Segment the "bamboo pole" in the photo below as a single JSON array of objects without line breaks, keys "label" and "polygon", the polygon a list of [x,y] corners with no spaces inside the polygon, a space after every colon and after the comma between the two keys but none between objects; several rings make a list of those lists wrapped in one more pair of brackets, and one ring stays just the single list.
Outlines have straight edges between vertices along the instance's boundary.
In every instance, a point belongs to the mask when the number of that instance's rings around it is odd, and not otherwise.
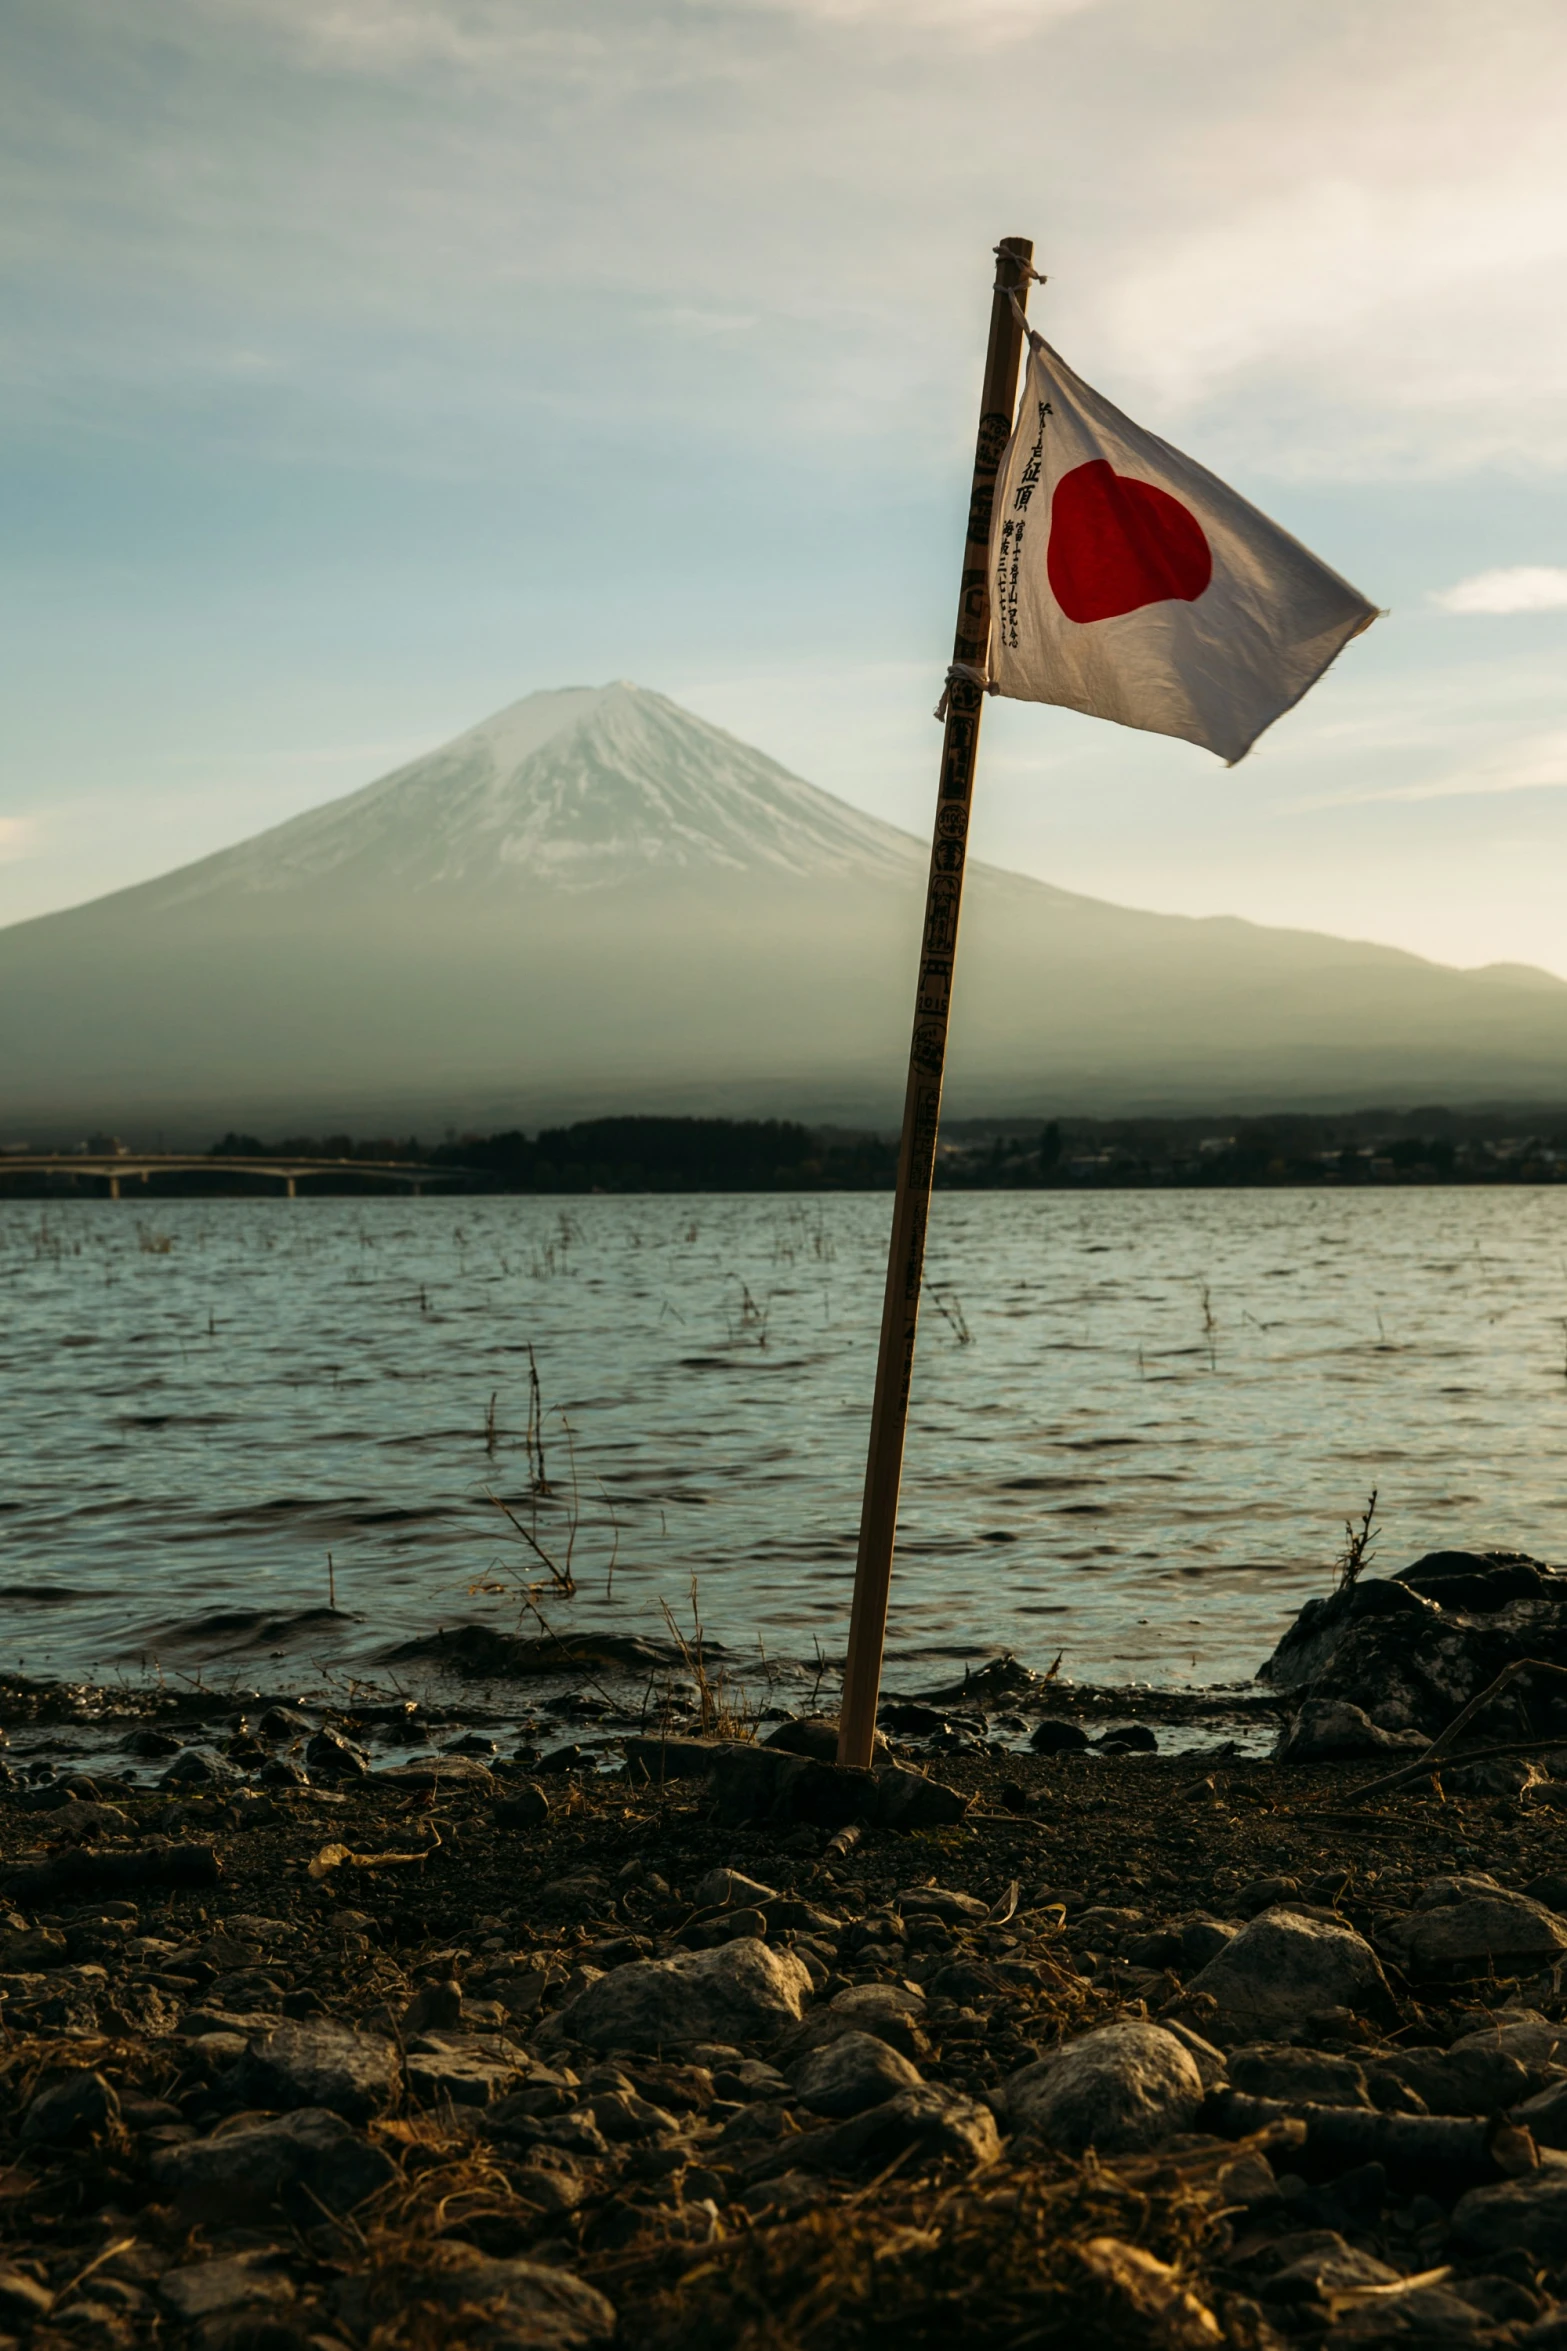
[{"label": "bamboo pole", "polygon": [[[886,1282],[838,1743],[838,1762],[864,1768],[872,1760],[903,1454],[936,1145],[969,818],[984,691],[973,678],[950,678]],[[1012,297],[1025,301],[1033,242],[1007,237],[998,250],[952,661],[984,675],[990,639],[989,544],[992,506],[999,463],[1011,432],[1023,331]]]}]

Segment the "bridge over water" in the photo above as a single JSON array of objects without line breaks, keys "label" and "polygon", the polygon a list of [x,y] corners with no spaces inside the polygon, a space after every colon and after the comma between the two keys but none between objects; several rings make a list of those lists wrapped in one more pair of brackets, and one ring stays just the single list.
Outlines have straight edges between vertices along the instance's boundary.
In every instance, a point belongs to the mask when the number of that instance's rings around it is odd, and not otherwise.
[{"label": "bridge over water", "polygon": [[348,1158],[283,1158],[230,1155],[119,1152],[35,1154],[0,1152],[0,1189],[8,1176],[53,1174],[106,1180],[110,1198],[120,1199],[122,1183],[139,1181],[144,1186],[152,1175],[185,1173],[254,1175],[279,1180],[290,1198],[296,1197],[299,1182],[317,1175],[350,1175],[404,1186],[417,1196],[427,1185],[464,1180],[477,1171],[394,1162],[384,1163]]}]

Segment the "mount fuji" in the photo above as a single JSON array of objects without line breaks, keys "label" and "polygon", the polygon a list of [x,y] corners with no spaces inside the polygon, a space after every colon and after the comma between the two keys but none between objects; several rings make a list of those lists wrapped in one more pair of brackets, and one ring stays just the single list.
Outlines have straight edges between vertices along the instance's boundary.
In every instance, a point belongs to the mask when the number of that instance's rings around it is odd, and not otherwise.
[{"label": "mount fuji", "polygon": [[[658,694],[623,683],[536,693],[384,779],[157,880],[0,931],[0,1128],[36,1141],[98,1123],[195,1143],[226,1127],[472,1128],[637,1110],[729,1111],[883,1123],[898,1115],[927,855],[924,842],[854,809]],[[1567,984],[1523,966],[1464,973],[1392,949],[1221,918],[1198,920],[1126,910],[976,862],[967,883],[947,1099],[960,1114],[1556,1098],[1567,1094]]]}]

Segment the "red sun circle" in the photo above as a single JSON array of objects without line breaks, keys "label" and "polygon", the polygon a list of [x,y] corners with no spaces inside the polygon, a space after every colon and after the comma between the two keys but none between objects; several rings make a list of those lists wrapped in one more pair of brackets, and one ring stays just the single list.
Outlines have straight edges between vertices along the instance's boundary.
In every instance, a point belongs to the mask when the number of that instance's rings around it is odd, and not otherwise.
[{"label": "red sun circle", "polygon": [[1081,464],[1060,478],[1053,495],[1047,554],[1048,578],[1061,609],[1072,622],[1091,623],[1167,600],[1195,601],[1208,588],[1214,566],[1209,542],[1193,513],[1176,498],[1154,485],[1116,474],[1107,459]]}]

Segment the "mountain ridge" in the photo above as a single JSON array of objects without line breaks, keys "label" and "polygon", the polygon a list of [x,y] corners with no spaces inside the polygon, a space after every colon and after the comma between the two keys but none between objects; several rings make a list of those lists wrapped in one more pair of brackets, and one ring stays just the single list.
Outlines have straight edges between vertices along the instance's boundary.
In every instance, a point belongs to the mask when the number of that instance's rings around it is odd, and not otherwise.
[{"label": "mountain ridge", "polygon": [[[152,881],[0,931],[0,1128],[151,1123],[188,1135],[269,1121],[520,1123],[638,1109],[715,1109],[884,1122],[898,1115],[928,850],[924,842],[839,800],[664,697],[623,682],[530,695],[370,784]],[[958,1114],[1267,1107],[1567,1096],[1567,984],[1526,966],[1463,972],[1372,941],[1115,906],[977,861],[968,868],[948,1097]]]}]

